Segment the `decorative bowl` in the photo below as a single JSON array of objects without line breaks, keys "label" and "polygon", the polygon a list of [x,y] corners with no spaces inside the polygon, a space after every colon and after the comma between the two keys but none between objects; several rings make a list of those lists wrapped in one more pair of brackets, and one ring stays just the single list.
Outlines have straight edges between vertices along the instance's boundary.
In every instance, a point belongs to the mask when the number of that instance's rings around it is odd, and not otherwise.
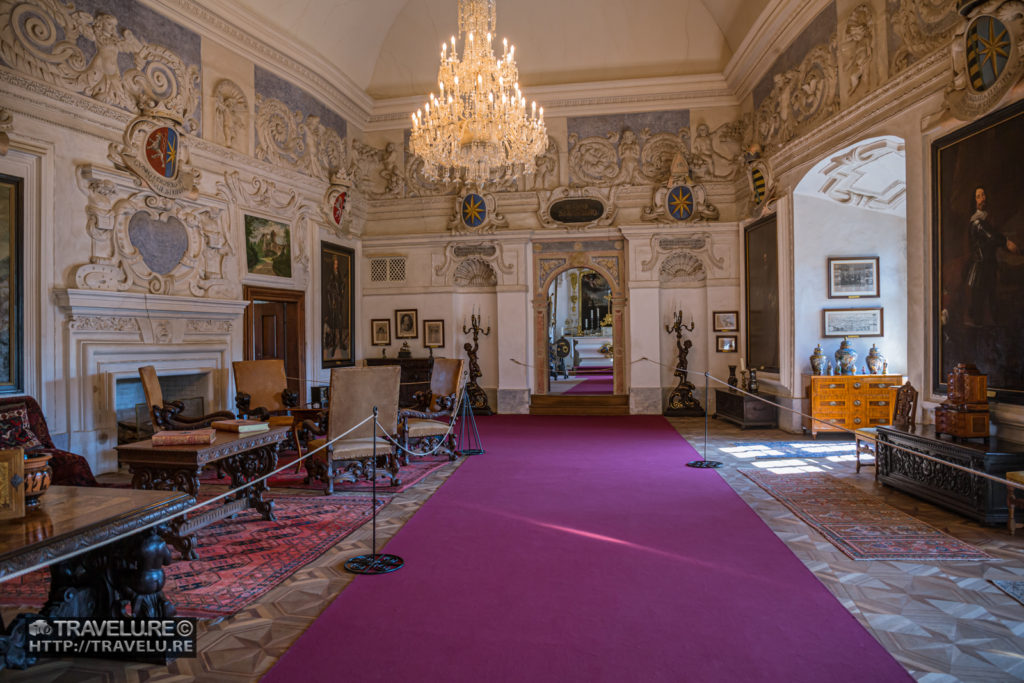
[{"label": "decorative bowl", "polygon": [[39,508],[39,499],[48,488],[52,478],[52,470],[49,464],[52,454],[46,454],[33,457],[27,457],[24,462],[25,494],[25,511],[31,511]]}]

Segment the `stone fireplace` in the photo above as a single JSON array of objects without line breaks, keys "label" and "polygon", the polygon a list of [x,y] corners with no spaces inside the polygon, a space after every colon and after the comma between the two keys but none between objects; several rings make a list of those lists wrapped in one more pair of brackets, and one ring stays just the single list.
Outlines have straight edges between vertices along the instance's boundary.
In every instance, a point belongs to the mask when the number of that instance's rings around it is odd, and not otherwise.
[{"label": "stone fireplace", "polygon": [[56,291],[56,300],[66,318],[66,361],[69,449],[86,457],[96,474],[117,469],[118,419],[135,412],[135,405],[143,400],[138,368],[145,365],[154,365],[162,385],[172,387],[168,399],[203,396],[205,413],[230,408],[230,362],[242,357],[241,321],[247,302],[150,294],[71,289]]}]

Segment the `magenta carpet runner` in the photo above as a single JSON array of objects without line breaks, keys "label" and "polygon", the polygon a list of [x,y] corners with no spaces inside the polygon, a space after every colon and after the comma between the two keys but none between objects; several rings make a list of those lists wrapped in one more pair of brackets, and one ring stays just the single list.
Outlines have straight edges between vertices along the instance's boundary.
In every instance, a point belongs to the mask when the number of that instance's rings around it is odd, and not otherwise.
[{"label": "magenta carpet runner", "polygon": [[611,373],[606,375],[594,375],[589,377],[565,392],[566,395],[595,394],[612,394],[614,389],[614,377]]},{"label": "magenta carpet runner", "polygon": [[780,473],[762,470],[738,470],[767,491],[851,558],[857,560],[949,561],[992,559],[990,555],[919,520],[850,485],[821,472],[796,472]]},{"label": "magenta carpet runner", "polygon": [[820,683],[911,681],[910,677],[714,471],[684,467],[699,456],[661,417],[590,417],[496,416],[477,419],[486,454],[470,457],[383,549],[405,558],[406,566],[391,575],[356,577],[263,679],[270,682],[359,681],[616,682],[729,683],[741,681]]}]

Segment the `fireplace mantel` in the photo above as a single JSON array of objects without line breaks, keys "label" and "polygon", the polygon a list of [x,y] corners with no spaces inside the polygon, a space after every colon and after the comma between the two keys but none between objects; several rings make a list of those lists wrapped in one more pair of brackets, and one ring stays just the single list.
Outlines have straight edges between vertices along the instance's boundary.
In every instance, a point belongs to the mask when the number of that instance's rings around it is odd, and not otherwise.
[{"label": "fireplace mantel", "polygon": [[212,411],[230,407],[230,361],[242,358],[242,318],[248,302],[241,300],[226,300],[140,293],[74,289],[54,290],[55,302],[65,315],[68,356],[66,360],[69,407],[69,449],[85,456],[97,473],[116,470],[116,380],[137,372],[142,365],[154,365],[159,374],[181,374],[192,371],[211,373],[212,391],[207,404]]}]

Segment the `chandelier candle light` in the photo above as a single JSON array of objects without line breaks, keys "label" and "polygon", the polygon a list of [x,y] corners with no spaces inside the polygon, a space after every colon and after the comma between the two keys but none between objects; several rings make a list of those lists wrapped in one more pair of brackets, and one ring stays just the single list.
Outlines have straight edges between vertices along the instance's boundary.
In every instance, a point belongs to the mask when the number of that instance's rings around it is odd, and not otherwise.
[{"label": "chandelier candle light", "polygon": [[424,159],[424,174],[432,180],[449,181],[461,179],[478,187],[497,180],[509,180],[534,173],[536,157],[546,151],[547,139],[542,107],[538,109],[535,101],[527,114],[526,101],[519,88],[514,46],[503,40],[504,52],[500,59],[495,57],[491,45],[496,26],[496,0],[458,0],[458,26],[463,45],[461,60],[457,52],[455,36],[451,36],[451,45],[442,44],[438,81],[439,95],[432,93],[423,108],[412,114],[411,151]]}]

